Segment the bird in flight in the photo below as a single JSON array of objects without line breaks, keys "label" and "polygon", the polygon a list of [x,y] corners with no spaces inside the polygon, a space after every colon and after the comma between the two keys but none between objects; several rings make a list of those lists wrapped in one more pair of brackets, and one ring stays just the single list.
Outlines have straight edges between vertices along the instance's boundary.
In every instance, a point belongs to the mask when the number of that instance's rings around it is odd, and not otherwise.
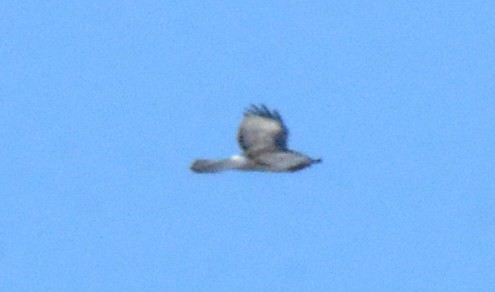
[{"label": "bird in flight", "polygon": [[193,161],[190,167],[191,170],[197,173],[211,173],[229,170],[254,171],[281,172],[292,172],[300,170],[322,161],[321,159],[314,159],[302,153],[287,149],[287,143],[288,131],[279,113],[275,110],[271,111],[264,105],[259,106],[253,105],[244,112],[244,117],[239,128],[237,139],[243,153],[224,159],[198,159]]}]

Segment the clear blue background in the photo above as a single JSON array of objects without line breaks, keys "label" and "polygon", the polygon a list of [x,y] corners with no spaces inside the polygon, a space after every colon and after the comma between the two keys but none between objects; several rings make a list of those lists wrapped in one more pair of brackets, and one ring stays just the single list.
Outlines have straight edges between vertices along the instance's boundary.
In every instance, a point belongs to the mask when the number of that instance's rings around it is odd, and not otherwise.
[{"label": "clear blue background", "polygon": [[[151,1],[7,1],[2,1],[0,8],[0,291],[357,291],[495,291],[495,5],[493,1]],[[323,159],[324,163],[294,174],[248,173],[229,172],[215,175],[196,175],[187,168],[195,157],[226,157],[240,152],[234,138],[244,108],[252,103],[264,103],[281,112],[291,132],[288,146]]]}]

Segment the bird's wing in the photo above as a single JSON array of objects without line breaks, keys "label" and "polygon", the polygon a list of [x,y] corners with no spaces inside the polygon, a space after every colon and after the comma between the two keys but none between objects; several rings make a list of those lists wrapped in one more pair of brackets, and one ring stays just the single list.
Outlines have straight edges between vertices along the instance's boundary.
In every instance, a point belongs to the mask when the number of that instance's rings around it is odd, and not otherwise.
[{"label": "bird's wing", "polygon": [[275,151],[285,151],[287,148],[287,143],[288,131],[283,122],[281,117],[277,111],[270,111],[266,106],[262,105],[260,107],[253,105],[244,112],[244,118],[239,128],[238,135],[238,141],[240,146],[249,157],[252,157],[260,153]]},{"label": "bird's wing", "polygon": [[253,167],[254,163],[248,159],[242,156],[237,156],[237,155],[230,158],[224,159],[198,159],[193,162],[190,167],[191,170],[198,173],[209,173],[222,171],[232,169],[249,169]]},{"label": "bird's wing", "polygon": [[297,152],[288,150],[288,151],[269,152],[261,153],[252,160],[258,165],[262,166],[266,170],[271,171],[282,172],[290,172],[299,170],[311,165],[312,164],[321,162],[321,159],[313,159],[304,154]]}]

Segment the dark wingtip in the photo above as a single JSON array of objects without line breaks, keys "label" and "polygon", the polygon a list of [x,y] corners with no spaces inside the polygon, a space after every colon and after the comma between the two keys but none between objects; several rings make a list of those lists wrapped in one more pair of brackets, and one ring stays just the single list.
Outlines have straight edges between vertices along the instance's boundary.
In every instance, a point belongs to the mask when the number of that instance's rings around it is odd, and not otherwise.
[{"label": "dark wingtip", "polygon": [[273,110],[271,111],[266,105],[261,103],[260,105],[251,104],[250,107],[246,108],[244,112],[244,116],[254,115],[273,119],[277,120],[281,122],[282,122],[282,120],[281,116],[277,110]]},{"label": "dark wingtip", "polygon": [[201,171],[201,166],[200,168],[201,162],[201,160],[194,160],[189,167],[190,170],[196,173],[200,173]]},{"label": "dark wingtip", "polygon": [[244,114],[245,115],[256,115],[260,110],[258,106],[254,104],[250,104],[250,106],[245,109]]},{"label": "dark wingtip", "polygon": [[316,159],[312,159],[311,163],[312,161],[313,165],[315,163],[319,163],[323,162],[323,159],[322,158],[318,158]]}]

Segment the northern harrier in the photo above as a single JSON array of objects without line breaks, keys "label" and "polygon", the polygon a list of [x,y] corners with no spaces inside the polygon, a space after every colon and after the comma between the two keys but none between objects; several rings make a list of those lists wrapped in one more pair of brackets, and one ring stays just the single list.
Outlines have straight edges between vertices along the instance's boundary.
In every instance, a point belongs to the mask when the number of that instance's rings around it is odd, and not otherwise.
[{"label": "northern harrier", "polygon": [[229,158],[216,160],[202,159],[195,160],[190,167],[192,171],[199,173],[210,173],[233,169],[235,170],[254,171],[287,172],[293,172],[308,167],[313,164],[321,162],[321,159],[313,159],[304,154],[287,149],[287,141],[288,131],[279,114],[276,110],[270,111],[265,105],[257,106],[253,105],[244,112],[244,118],[239,128],[237,140],[244,153],[233,156]]}]

